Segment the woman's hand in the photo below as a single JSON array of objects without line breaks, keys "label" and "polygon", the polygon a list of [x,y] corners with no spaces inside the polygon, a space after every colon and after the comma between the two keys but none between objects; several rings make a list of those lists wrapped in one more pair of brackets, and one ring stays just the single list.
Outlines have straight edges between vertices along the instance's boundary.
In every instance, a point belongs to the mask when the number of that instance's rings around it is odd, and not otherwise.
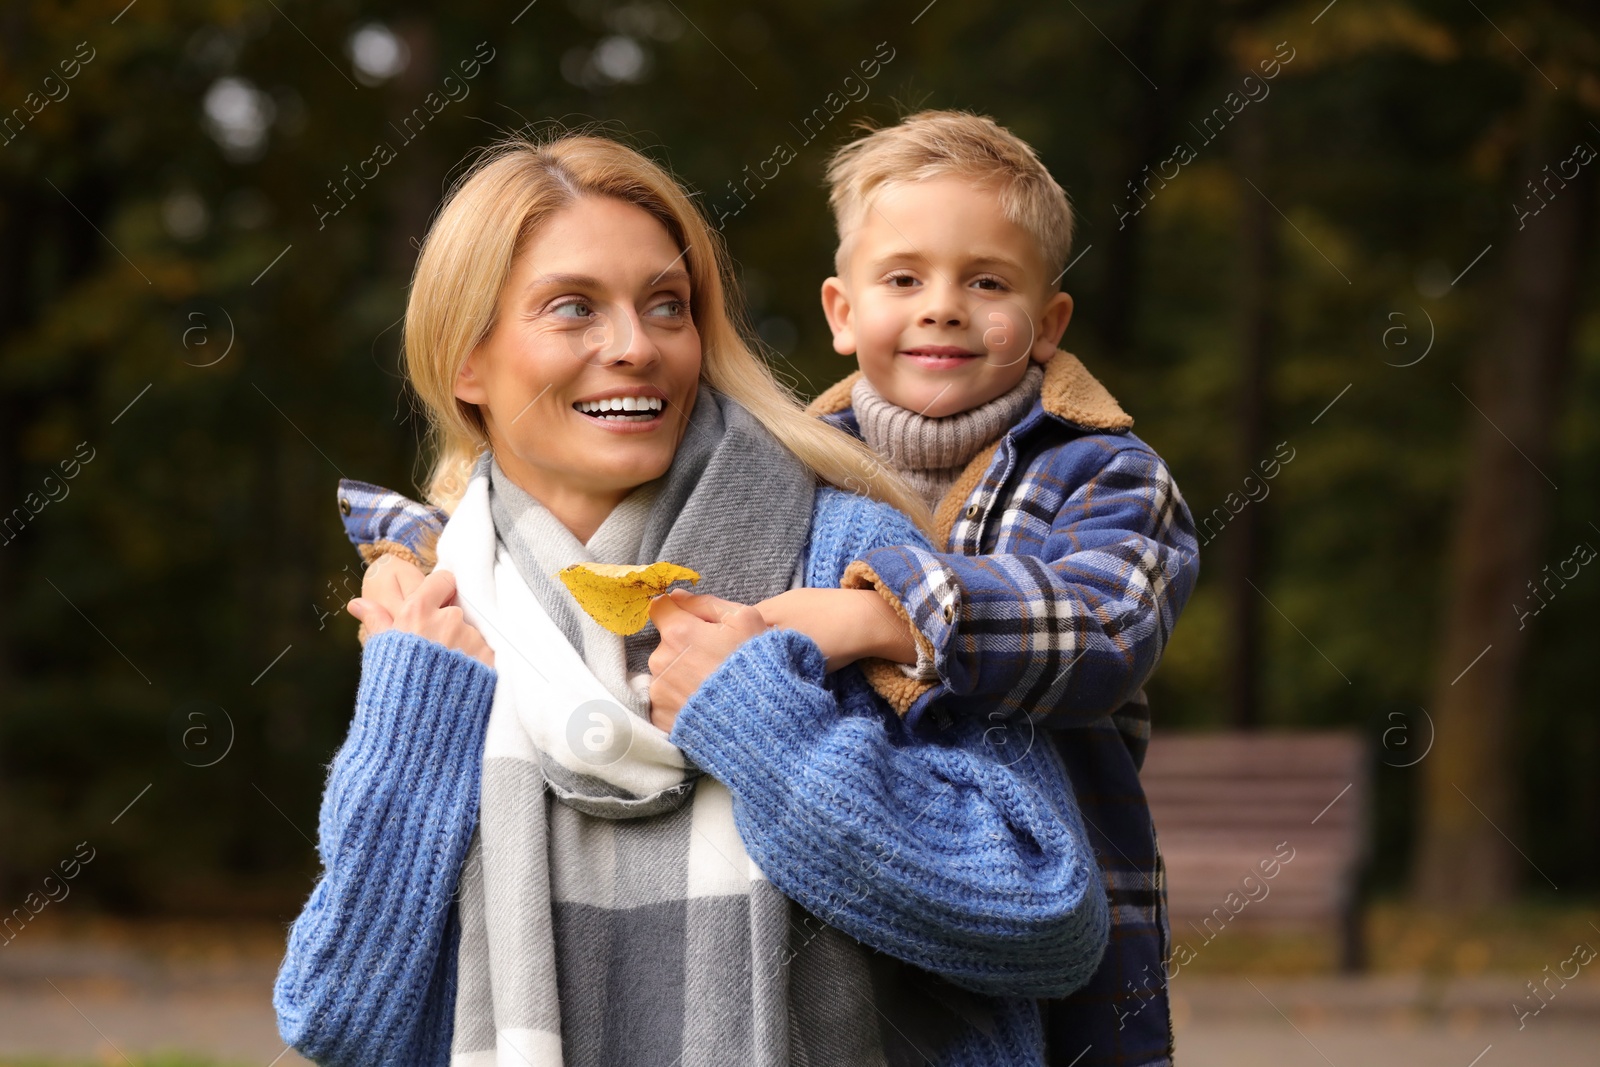
[{"label": "woman's hand", "polygon": [[669,734],[680,710],[692,694],[743,642],[767,629],[759,612],[753,607],[707,595],[690,594],[679,588],[651,600],[650,616],[661,636],[660,643],[648,661],[653,678],[650,686],[651,722]]},{"label": "woman's hand", "polygon": [[465,620],[463,610],[455,604],[456,586],[453,573],[439,569],[426,576],[415,565],[386,554],[370,565],[363,579],[362,596],[349,602],[346,610],[361,622],[361,640],[392,628],[418,635],[470,656],[490,667],[494,666],[494,655],[478,630]]}]

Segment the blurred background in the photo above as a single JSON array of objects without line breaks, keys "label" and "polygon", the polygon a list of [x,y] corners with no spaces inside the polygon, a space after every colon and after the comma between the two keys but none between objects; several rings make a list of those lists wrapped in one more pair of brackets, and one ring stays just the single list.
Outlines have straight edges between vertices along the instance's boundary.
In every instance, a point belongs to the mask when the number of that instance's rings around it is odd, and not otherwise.
[{"label": "blurred background", "polygon": [[[507,130],[598,123],[651,153],[698,193],[737,261],[751,331],[795,390],[809,397],[853,368],[831,350],[816,294],[834,250],[821,167],[858,121],[886,123],[923,106],[987,113],[1032,143],[1074,201],[1079,230],[1064,285],[1078,303],[1065,343],[1109,386],[1172,468],[1201,529],[1202,577],[1153,683],[1152,793],[1178,896],[1200,917],[1284,839],[1320,864],[1309,888],[1228,910],[1225,933],[1174,917],[1197,956],[1173,980],[1180,1063],[1597,1063],[1600,983],[1586,968],[1600,942],[1600,731],[1593,678],[1600,594],[1600,292],[1594,284],[1600,108],[1600,26],[1578,0],[1260,0],[1031,3],[663,0],[459,0],[447,5],[287,0],[116,0],[0,8],[0,1063],[267,1063],[281,1053],[267,997],[286,928],[312,886],[321,781],[348,724],[359,666],[354,622],[341,611],[361,580],[334,503],[342,475],[418,494],[420,423],[399,370],[400,321],[417,246],[449,180],[471,152]],[[1238,868],[1206,869],[1220,848]]]}]

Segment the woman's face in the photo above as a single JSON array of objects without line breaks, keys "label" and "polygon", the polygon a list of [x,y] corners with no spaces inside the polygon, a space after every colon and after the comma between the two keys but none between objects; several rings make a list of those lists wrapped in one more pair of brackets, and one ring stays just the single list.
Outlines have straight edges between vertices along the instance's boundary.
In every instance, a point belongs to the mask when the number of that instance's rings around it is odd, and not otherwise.
[{"label": "woman's face", "polygon": [[482,409],[497,462],[515,482],[573,526],[571,515],[603,516],[633,488],[663,475],[671,464],[695,398],[701,363],[701,342],[690,314],[690,279],[680,251],[664,226],[643,209],[608,197],[584,197],[551,216],[519,254],[499,298],[494,330],[472,353],[457,378],[455,396]]}]

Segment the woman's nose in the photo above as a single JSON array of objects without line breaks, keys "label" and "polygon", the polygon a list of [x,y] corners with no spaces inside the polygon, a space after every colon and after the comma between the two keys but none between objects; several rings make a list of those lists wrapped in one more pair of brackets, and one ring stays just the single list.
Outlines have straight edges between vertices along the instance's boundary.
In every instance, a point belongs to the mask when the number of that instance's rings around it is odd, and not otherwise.
[{"label": "woman's nose", "polygon": [[651,366],[661,358],[659,349],[632,308],[615,310],[609,318],[608,327],[611,335],[600,354],[597,362],[605,366],[624,364],[637,367]]}]

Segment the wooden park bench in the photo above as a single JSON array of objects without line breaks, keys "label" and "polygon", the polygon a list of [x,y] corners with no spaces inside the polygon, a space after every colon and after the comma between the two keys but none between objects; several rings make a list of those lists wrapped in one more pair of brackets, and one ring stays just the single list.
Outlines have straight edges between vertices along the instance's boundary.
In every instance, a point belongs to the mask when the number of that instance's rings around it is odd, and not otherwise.
[{"label": "wooden park bench", "polygon": [[1337,936],[1341,968],[1354,971],[1363,965],[1358,883],[1368,853],[1369,749],[1361,735],[1346,732],[1158,733],[1154,735],[1141,773],[1166,867],[1173,944],[1186,943],[1196,952],[1230,925],[1258,929],[1319,928]]}]

